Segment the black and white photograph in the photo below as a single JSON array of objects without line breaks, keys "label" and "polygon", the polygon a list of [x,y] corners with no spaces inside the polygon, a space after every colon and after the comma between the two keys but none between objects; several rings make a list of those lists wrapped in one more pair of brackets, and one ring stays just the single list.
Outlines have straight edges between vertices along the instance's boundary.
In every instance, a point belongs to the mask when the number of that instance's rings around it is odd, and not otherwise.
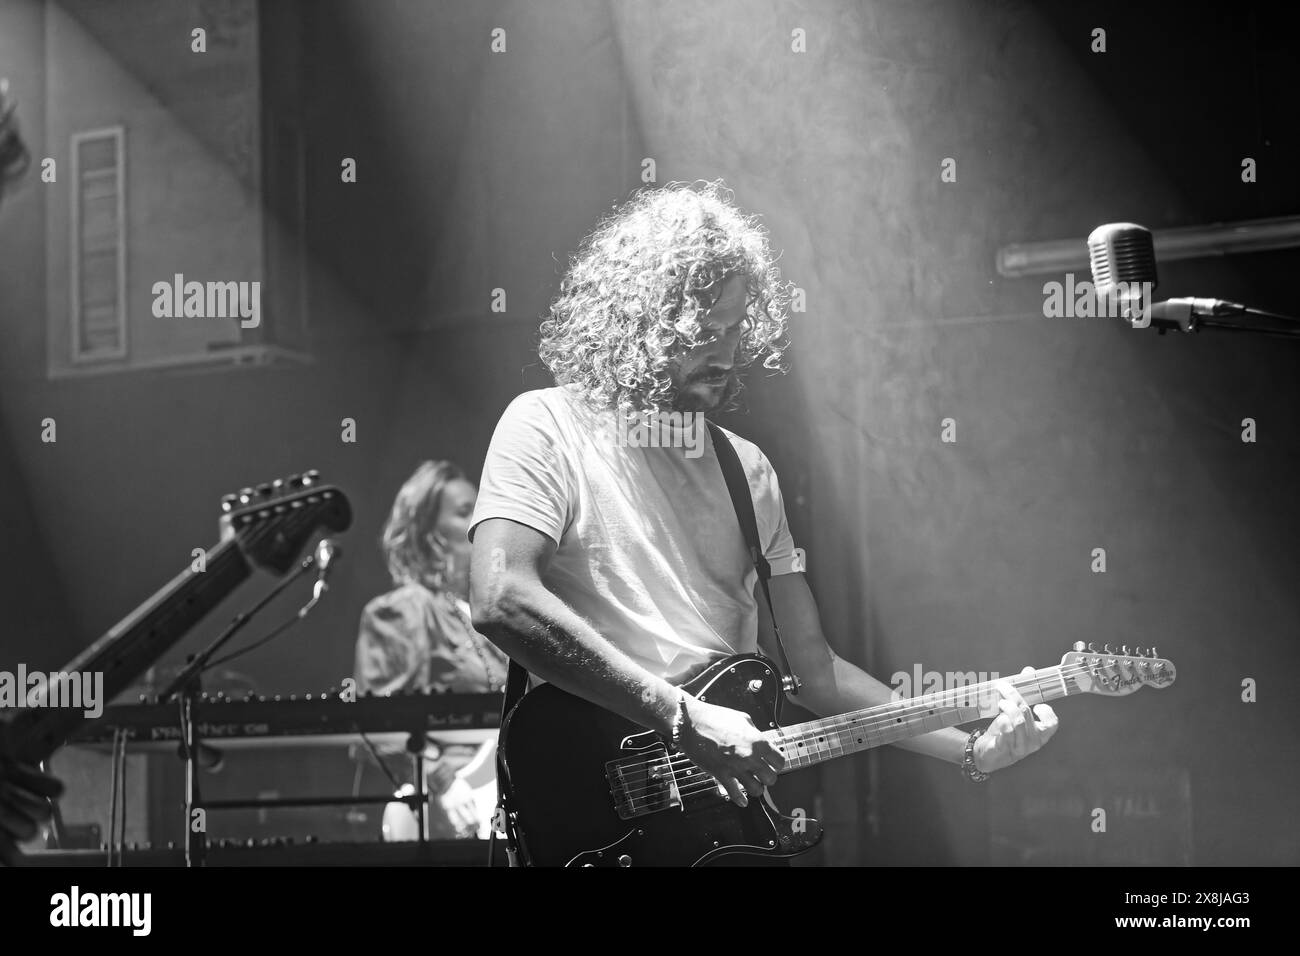
[{"label": "black and white photograph", "polygon": [[1226,946],[1252,924],[1251,875],[1299,865],[1300,704],[1285,682],[1300,653],[1300,17],[1277,2],[938,0],[0,0],[0,882],[39,887],[31,925],[173,938],[163,912],[202,932],[160,894],[200,885],[188,870],[295,871],[324,888],[327,871],[437,869],[409,916],[442,899],[453,867],[473,900],[520,892],[486,868],[728,868],[705,883],[645,882],[663,900],[764,867],[771,891],[943,901],[1009,906],[1017,886],[1067,878],[1090,933],[1206,932]]}]

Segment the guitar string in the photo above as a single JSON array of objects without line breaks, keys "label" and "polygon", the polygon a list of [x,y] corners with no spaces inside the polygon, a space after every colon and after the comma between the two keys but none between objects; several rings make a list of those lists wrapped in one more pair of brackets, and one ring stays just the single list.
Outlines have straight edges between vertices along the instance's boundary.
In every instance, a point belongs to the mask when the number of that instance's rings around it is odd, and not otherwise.
[{"label": "guitar string", "polygon": [[[817,728],[800,731],[789,737],[782,737],[782,730],[772,731],[787,751],[787,761],[820,754],[824,750],[828,754],[837,747],[844,752],[835,756],[847,755],[851,749],[840,743],[803,750],[798,746],[804,741],[838,735],[846,727],[868,739],[883,728],[896,727],[905,719],[910,720],[923,712],[946,706],[949,700],[954,707],[959,699],[973,697],[981,687],[993,687],[993,681],[944,692],[930,704],[926,703],[884,711],[878,716],[843,719],[842,715],[822,721],[811,721]],[[665,766],[675,776],[695,764],[685,755],[675,751],[672,755],[627,765],[630,770],[653,765]],[[684,795],[694,792],[717,788],[717,779],[706,773],[704,779],[695,779],[678,786],[678,792]],[[661,787],[652,784],[626,791],[633,801],[648,791],[661,791]],[[1036,674],[1032,677],[1018,675],[1012,686],[1026,687],[1039,682]],[[1087,664],[1061,667],[1061,677],[1067,677],[1067,669],[1087,669]],[[781,772],[787,772],[802,768],[788,764]],[[883,745],[893,741],[882,741],[871,746]]]},{"label": "guitar string", "polygon": [[[869,736],[878,728],[898,724],[901,718],[910,718],[924,711],[946,706],[950,699],[954,707],[958,699],[974,695],[982,688],[992,688],[996,682],[986,682],[944,692],[932,700],[934,704],[926,703],[882,712],[879,717],[844,719],[843,715],[809,723],[820,724],[819,729],[800,731],[796,736],[783,738],[782,743],[788,747],[810,739],[839,733],[843,728],[852,728],[855,733],[863,731]],[[674,774],[692,764],[688,756],[675,751],[672,756],[653,758],[626,765],[633,770],[654,765],[665,766]],[[716,778],[706,774],[703,781],[693,780],[683,788],[679,787],[679,792],[684,793],[717,788]],[[1056,674],[1041,679],[1037,673],[1033,675],[1017,675],[1011,679],[1012,686],[1019,688],[1038,684],[1042,679],[1056,680]],[[1058,667],[1062,678],[1075,676],[1091,669],[1093,665],[1076,663]],[[642,792],[660,789],[653,785],[627,791],[634,800]],[[818,753],[818,747],[795,755],[796,759]],[[827,751],[836,746],[848,753],[848,749],[842,745],[829,745]],[[786,771],[800,768],[787,766]]]},{"label": "guitar string", "polygon": [[[701,771],[702,777],[683,785],[678,785],[678,794],[682,796],[689,796],[695,793],[718,789],[717,779]],[[686,766],[694,767],[688,757],[677,752],[673,757],[660,758],[631,765],[633,767],[657,763],[661,766],[667,766],[675,775]],[[1061,672],[1063,676],[1071,672],[1076,672],[1089,669],[1092,665],[1080,664],[1061,666]],[[648,790],[660,791],[661,787],[651,786],[634,789],[629,792],[634,801],[641,794]],[[830,754],[831,746],[826,748],[827,755],[832,758],[845,755],[851,751],[841,745],[842,754]],[[969,694],[972,687],[977,687],[981,685],[971,685],[957,692],[951,691],[944,693],[948,694],[964,692]],[[817,736],[825,736],[814,731],[802,733],[803,738]],[[782,770],[786,772],[802,768],[788,766]],[[810,751],[805,751],[805,755],[818,753],[816,749]],[[1027,684],[1031,678],[1019,678],[1023,683]],[[788,739],[798,741],[797,737]],[[893,724],[897,721],[888,721]],[[919,709],[929,709],[923,707]]]},{"label": "guitar string", "polygon": [[[671,774],[677,795],[683,799],[698,794],[720,790],[718,779],[701,770],[685,755],[676,752],[673,756],[643,763],[656,763],[667,768]],[[830,760],[856,751],[845,745],[830,744],[796,752],[793,758],[788,757],[782,773],[791,772],[821,761],[812,758],[805,763],[795,764],[791,760],[824,756]],[[650,794],[665,794],[661,785],[649,785],[625,790],[633,808],[638,800],[645,802]],[[864,736],[869,740],[874,733],[865,723],[855,728],[855,733],[865,731]],[[803,738],[827,736],[813,731],[802,733]],[[893,740],[881,740],[868,746],[878,746],[898,742]],[[681,774],[692,775],[685,783],[677,782]],[[799,736],[786,739],[786,745],[799,742]],[[889,726],[898,726],[897,721],[889,720]]]},{"label": "guitar string", "polygon": [[[884,712],[878,717],[845,720],[842,715],[826,719],[825,723],[814,721],[809,723],[821,723],[821,730],[806,730],[783,740],[786,745],[795,744],[802,740],[825,736],[829,733],[838,733],[842,728],[851,727],[856,731],[865,730],[869,736],[877,728],[897,724],[899,716],[910,717],[923,711],[934,709],[930,704],[915,706]],[[693,765],[688,756],[675,751],[671,757],[658,757],[626,765],[630,770],[657,764],[666,767],[675,773],[687,765]],[[956,700],[958,695],[971,696],[972,692],[982,687],[992,687],[995,682],[987,682],[942,693],[942,698]],[[1091,665],[1081,664],[1060,666],[1061,677],[1071,677],[1090,669]],[[1035,673],[1033,677],[1018,675],[1011,681],[1013,686],[1026,687],[1040,680]],[[658,788],[651,786],[630,792],[634,793]],[[716,780],[710,776],[711,786],[716,786]],[[817,753],[816,748],[803,754]],[[789,770],[800,769],[790,766]],[[1055,675],[1049,678],[1055,682]],[[779,735],[782,731],[774,732]]]}]

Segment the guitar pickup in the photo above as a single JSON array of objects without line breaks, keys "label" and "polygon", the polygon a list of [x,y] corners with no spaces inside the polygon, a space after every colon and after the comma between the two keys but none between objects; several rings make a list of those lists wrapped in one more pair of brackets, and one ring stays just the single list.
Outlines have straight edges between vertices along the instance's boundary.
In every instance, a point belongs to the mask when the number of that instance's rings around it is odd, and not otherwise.
[{"label": "guitar pickup", "polygon": [[637,755],[620,758],[605,764],[606,776],[616,811],[621,819],[628,820],[669,809],[682,808],[682,798],[673,766],[665,747],[657,746]]}]

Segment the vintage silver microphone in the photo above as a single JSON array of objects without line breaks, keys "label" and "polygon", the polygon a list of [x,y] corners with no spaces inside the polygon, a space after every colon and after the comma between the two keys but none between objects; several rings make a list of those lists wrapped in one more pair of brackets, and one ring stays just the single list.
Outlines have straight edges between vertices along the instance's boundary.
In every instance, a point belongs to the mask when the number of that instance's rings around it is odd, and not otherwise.
[{"label": "vintage silver microphone", "polygon": [[1104,224],[1093,230],[1087,241],[1096,296],[1099,300],[1115,302],[1119,315],[1136,328],[1154,328],[1161,332],[1169,330],[1196,331],[1200,326],[1240,331],[1257,331],[1289,335],[1293,332],[1255,323],[1214,321],[1223,317],[1248,315],[1267,320],[1294,321],[1231,301],[1206,298],[1178,298],[1156,303],[1149,300],[1158,282],[1155,253],[1151,232],[1143,226],[1125,222]]}]

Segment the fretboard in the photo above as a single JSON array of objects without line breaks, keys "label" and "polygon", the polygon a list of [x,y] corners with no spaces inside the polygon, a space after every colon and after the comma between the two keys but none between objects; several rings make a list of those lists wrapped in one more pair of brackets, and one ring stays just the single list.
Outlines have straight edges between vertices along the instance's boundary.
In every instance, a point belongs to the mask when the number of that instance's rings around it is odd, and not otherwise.
[{"label": "fretboard", "polygon": [[[843,756],[969,722],[990,715],[1000,697],[992,681],[966,685],[950,691],[938,692],[789,726],[764,734],[787,758],[782,773],[804,768]],[[1053,666],[1007,679],[1030,706],[1084,692],[1077,682],[1067,679],[1059,666]]]},{"label": "fretboard", "polygon": [[[104,699],[99,703],[106,704],[123,691],[201,618],[251,574],[251,567],[232,538],[207,551],[205,572],[184,571],[61,669],[66,673],[102,673]],[[34,763],[45,759],[86,721],[82,709],[39,707],[19,711],[5,731],[12,739],[11,745],[18,759]]]}]

